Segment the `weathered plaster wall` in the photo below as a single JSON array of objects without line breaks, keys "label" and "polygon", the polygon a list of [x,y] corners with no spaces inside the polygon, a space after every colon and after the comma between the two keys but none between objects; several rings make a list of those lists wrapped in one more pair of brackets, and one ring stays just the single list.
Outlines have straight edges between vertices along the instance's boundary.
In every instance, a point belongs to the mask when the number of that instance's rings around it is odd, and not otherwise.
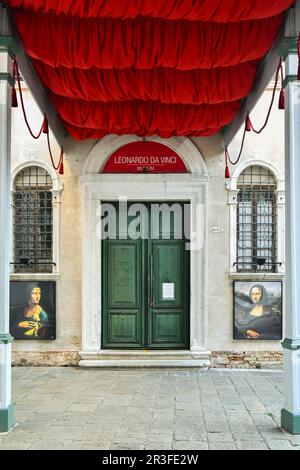
[{"label": "weathered plaster wall", "polygon": [[[194,139],[194,143],[198,146],[206,161],[210,175],[209,190],[208,228],[215,226],[224,228],[224,233],[208,233],[208,246],[209,265],[208,276],[208,334],[207,349],[214,351],[257,351],[282,351],[280,341],[236,341],[232,340],[233,324],[233,301],[232,284],[233,280],[229,275],[230,266],[229,253],[230,240],[229,231],[230,226],[229,207],[227,203],[228,193],[225,187],[224,172],[224,160],[223,143],[215,137],[214,141],[199,139]],[[274,109],[267,127],[262,134],[247,133],[244,149],[240,163],[250,160],[254,165],[256,160],[262,160],[272,163],[280,173],[284,173],[284,112],[277,109],[277,102],[275,101]],[[266,115],[271,98],[272,90],[268,89],[262,97],[251,116],[255,128],[261,127]],[[243,132],[243,128],[229,147],[231,157],[234,161],[239,153]],[[234,170],[231,166],[231,175]]]},{"label": "weathered plaster wall", "polygon": [[[57,284],[57,341],[33,342],[14,341],[15,363],[31,364],[76,363],[81,346],[81,320],[82,316],[81,293],[82,276],[81,237],[82,226],[81,217],[81,202],[79,180],[87,155],[95,143],[91,141],[74,143],[69,139],[65,149],[65,174],[60,178],[64,186],[61,201],[60,226],[60,274]],[[216,226],[224,228],[224,232],[218,233],[208,232],[208,249],[206,254],[208,261],[208,289],[207,298],[208,328],[207,349],[217,351],[213,357],[214,366],[236,365],[237,361],[234,357],[234,353],[242,353],[247,350],[251,355],[237,356],[246,358],[243,365],[249,364],[248,358],[255,358],[251,365],[259,362],[257,354],[261,352],[261,357],[268,357],[266,363],[270,366],[273,357],[276,364],[280,363],[281,346],[279,342],[244,342],[232,340],[232,280],[229,275],[230,264],[229,259],[229,207],[227,203],[228,194],[225,187],[223,143],[221,136],[208,139],[192,139],[201,152],[206,162],[210,177],[209,184],[208,221],[207,232],[209,227]],[[264,160],[272,162],[279,170],[283,172],[284,162],[284,113],[277,110],[272,115],[268,127],[261,136],[248,133],[242,160]],[[42,160],[50,164],[45,135],[38,142],[32,139],[25,128],[20,108],[13,110],[12,145],[12,160],[14,168],[24,161],[33,159]],[[261,99],[252,115],[253,123],[263,122],[272,93],[268,90]],[[38,129],[42,119],[28,92],[25,92],[25,102],[32,128]],[[230,146],[230,153],[234,159],[239,150],[241,139],[241,132]],[[59,156],[59,149],[52,136],[54,155]],[[47,352],[56,352],[52,356]]]},{"label": "weathered plaster wall", "polygon": [[[66,156],[64,164],[65,172],[60,178],[64,186],[61,196],[60,217],[60,267],[56,293],[57,305],[57,315],[56,319],[57,331],[57,339],[53,341],[14,341],[12,349],[16,352],[14,359],[18,362],[32,363],[33,353],[38,351],[42,354],[36,355],[35,362],[47,363],[45,352],[51,351],[59,353],[53,356],[53,362],[60,364],[64,361],[70,363],[74,363],[74,356],[70,355],[70,351],[76,352],[80,350],[81,338],[81,218],[78,178],[83,162],[78,151],[75,156],[66,149]],[[46,136],[42,135],[37,141],[32,138],[26,129],[20,107],[13,110],[12,131],[12,170],[23,162],[35,160],[38,165],[39,160],[45,162],[51,167],[50,157],[48,152]],[[28,112],[28,119],[34,132],[39,129],[43,118],[28,91],[24,90],[25,106]],[[54,158],[59,159],[60,149],[52,135],[50,135]],[[87,150],[85,148],[82,153],[86,154]],[[90,147],[90,143],[84,145]]]}]

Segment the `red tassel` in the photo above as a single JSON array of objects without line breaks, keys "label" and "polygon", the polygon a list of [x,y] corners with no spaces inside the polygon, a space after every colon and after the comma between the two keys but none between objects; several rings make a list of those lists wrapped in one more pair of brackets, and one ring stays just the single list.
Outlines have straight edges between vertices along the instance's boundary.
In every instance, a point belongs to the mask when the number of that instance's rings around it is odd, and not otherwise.
[{"label": "red tassel", "polygon": [[64,166],[63,157],[64,159],[63,149],[61,149],[60,161],[59,164],[58,173],[61,175],[65,174],[64,173]]},{"label": "red tassel", "polygon": [[280,92],[279,100],[279,104],[278,106],[279,110],[284,110],[285,108],[285,91],[283,88]]},{"label": "red tassel", "polygon": [[18,106],[17,94],[16,91],[15,86],[13,86],[12,89],[11,101],[11,105],[13,108],[17,108]]},{"label": "red tassel", "polygon": [[247,132],[251,132],[252,130],[252,125],[251,120],[249,115],[247,115],[246,122],[246,130]]},{"label": "red tassel", "polygon": [[64,164],[62,160],[59,165],[59,171],[58,171],[60,175],[64,175]]},{"label": "red tassel", "polygon": [[45,115],[43,123],[43,127],[42,131],[44,134],[48,134],[49,133],[49,129],[47,117]]},{"label": "red tassel", "polygon": [[230,171],[228,166],[228,162],[229,156],[227,146],[225,149],[225,177],[226,179],[230,179]]}]

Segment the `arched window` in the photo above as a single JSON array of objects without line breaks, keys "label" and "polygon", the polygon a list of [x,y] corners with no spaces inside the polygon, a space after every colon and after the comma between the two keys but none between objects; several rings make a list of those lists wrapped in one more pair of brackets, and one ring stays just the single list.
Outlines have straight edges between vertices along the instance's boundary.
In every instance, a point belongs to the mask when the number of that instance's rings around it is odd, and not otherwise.
[{"label": "arched window", "polygon": [[20,171],[16,176],[14,182],[14,193],[13,197],[14,203],[13,226],[13,259],[15,273],[51,273],[53,270],[53,218],[52,195],[52,180],[50,175],[44,168],[37,166],[28,166]]},{"label": "arched window", "polygon": [[237,253],[236,266],[238,272],[277,272],[277,250],[278,246],[277,231],[277,185],[274,177],[270,170],[261,166],[257,166],[253,165],[246,168],[239,177],[237,183],[238,194],[237,199],[237,240],[236,255]]}]

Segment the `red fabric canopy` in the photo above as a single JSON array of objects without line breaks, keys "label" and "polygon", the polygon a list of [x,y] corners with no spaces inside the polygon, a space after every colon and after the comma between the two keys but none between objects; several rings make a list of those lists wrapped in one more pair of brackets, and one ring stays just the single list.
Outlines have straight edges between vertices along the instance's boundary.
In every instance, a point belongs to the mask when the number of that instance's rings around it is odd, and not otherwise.
[{"label": "red fabric canopy", "polygon": [[75,16],[83,18],[119,18],[123,19],[134,18],[140,16],[173,20],[188,20],[222,22],[250,20],[271,17],[283,12],[294,3],[288,0],[172,0],[8,0],[4,2],[14,8],[43,13],[51,13],[57,15]]},{"label": "red fabric canopy", "polygon": [[5,0],[13,10],[15,21],[26,51],[31,58],[36,69],[69,133],[76,139],[99,138],[108,133],[148,135],[157,134],[163,137],[178,135],[197,136],[214,134],[233,119],[239,108],[241,100],[249,93],[254,81],[258,65],[273,44],[282,23],[284,11],[294,4],[293,0],[90,0]]},{"label": "red fabric canopy", "polygon": [[187,71],[177,71],[171,68],[140,69],[133,67],[120,70],[114,69],[102,69],[94,67],[86,70],[77,69],[75,74],[72,68],[47,66],[44,62],[33,60],[34,65],[47,89],[51,89],[56,95],[74,99],[80,99],[92,102],[117,102],[133,100],[156,101],[167,104],[215,104],[239,100],[248,94],[256,74],[257,66],[256,61],[224,68],[222,72],[222,80],[220,80],[220,72],[219,68],[211,69],[195,69]]}]

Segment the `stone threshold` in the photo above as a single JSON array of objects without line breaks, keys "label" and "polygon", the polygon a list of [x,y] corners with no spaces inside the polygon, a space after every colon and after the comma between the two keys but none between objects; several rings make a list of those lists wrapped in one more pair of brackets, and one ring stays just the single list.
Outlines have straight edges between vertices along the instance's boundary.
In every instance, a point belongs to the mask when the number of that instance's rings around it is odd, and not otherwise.
[{"label": "stone threshold", "polygon": [[97,352],[80,352],[81,358],[79,362],[79,366],[89,368],[93,367],[108,368],[189,368],[208,369],[211,364],[210,357],[211,353],[207,351],[127,351],[104,350]]}]

